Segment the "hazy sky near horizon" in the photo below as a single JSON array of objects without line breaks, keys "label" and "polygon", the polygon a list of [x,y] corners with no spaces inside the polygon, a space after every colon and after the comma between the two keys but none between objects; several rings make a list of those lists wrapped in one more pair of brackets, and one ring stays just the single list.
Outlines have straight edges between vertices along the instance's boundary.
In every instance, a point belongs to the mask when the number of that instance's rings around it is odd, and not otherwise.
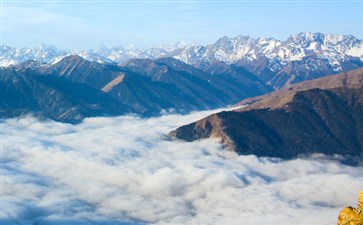
[{"label": "hazy sky near horizon", "polygon": [[272,37],[282,40],[286,39],[289,35],[305,31],[339,34],[349,34],[361,39],[363,38],[363,0],[341,1],[322,0],[316,1],[288,1],[260,0],[254,1],[232,0],[222,1],[212,0],[154,1],[108,0],[104,1],[90,0],[86,1],[80,0],[49,1],[44,0],[30,1],[2,0],[2,43],[8,45],[16,47],[33,47],[42,43],[53,45],[65,49],[73,48],[80,49],[98,48],[101,44],[110,47],[121,46],[126,47],[132,44],[141,48],[180,41],[191,43],[209,44],[226,35],[231,37],[239,35],[247,35],[253,37]]}]

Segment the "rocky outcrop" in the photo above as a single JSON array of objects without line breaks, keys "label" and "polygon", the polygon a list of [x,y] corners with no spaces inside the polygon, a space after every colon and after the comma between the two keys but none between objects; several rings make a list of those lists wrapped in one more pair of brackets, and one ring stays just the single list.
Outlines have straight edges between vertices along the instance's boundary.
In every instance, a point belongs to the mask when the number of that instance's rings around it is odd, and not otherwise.
[{"label": "rocky outcrop", "polygon": [[307,155],[315,153],[321,153],[329,155],[341,155],[359,160],[362,156],[363,148],[363,68],[352,72],[336,75],[331,77],[296,85],[286,89],[272,93],[266,96],[249,100],[243,103],[254,102],[248,106],[238,110],[218,113],[188,125],[180,127],[171,133],[174,137],[190,141],[211,137],[218,137],[232,149],[240,154],[253,154],[259,156],[277,157],[288,159],[303,155]]}]

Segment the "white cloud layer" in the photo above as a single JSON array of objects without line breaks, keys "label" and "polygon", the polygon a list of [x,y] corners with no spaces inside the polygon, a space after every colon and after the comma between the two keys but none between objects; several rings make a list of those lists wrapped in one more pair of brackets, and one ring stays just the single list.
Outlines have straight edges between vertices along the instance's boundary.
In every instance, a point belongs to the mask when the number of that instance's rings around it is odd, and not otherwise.
[{"label": "white cloud layer", "polygon": [[336,224],[336,219],[341,208],[347,205],[356,205],[358,191],[363,188],[363,167],[350,167],[322,157],[311,159],[300,159],[285,161],[247,156],[240,156],[224,150],[217,140],[206,140],[190,143],[170,140],[166,134],[174,128],[209,114],[211,112],[200,112],[186,116],[168,115],[157,118],[145,119],[129,116],[113,118],[91,118],[78,125],[63,124],[51,121],[41,122],[31,117],[5,120],[2,125],[2,203],[1,214],[2,224],[126,224],[271,224],[321,225]]}]

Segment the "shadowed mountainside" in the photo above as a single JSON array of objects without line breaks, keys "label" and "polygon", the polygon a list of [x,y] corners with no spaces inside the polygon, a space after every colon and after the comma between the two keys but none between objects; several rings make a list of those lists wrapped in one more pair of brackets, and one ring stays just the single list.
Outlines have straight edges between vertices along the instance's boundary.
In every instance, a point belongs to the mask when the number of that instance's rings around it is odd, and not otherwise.
[{"label": "shadowed mountainside", "polygon": [[156,116],[165,111],[171,111],[181,113],[187,113],[193,110],[201,110],[222,107],[235,103],[245,98],[271,92],[271,88],[260,81],[258,77],[236,66],[224,65],[224,67],[236,70],[234,74],[219,73],[202,71],[173,58],[167,58],[155,60],[143,59],[133,59],[122,65],[108,64],[102,64],[88,61],[78,56],[68,56],[54,64],[43,64],[32,60],[10,68],[2,68],[1,83],[2,87],[1,118],[13,117],[31,113],[63,122],[80,122],[84,117],[97,116],[113,116],[134,113],[144,116]]},{"label": "shadowed mountainside", "polygon": [[28,113],[32,113],[39,116],[53,119],[58,121],[74,123],[81,121],[84,117],[101,116],[114,116],[133,112],[130,108],[118,102],[103,92],[85,84],[77,84],[61,77],[45,76],[39,74],[33,71],[29,71],[26,73],[20,73],[13,69],[1,69],[2,78],[1,81],[0,110],[1,118],[17,117]]},{"label": "shadowed mountainside", "polygon": [[217,113],[196,122],[180,127],[171,133],[175,137],[188,141],[192,141],[203,138],[216,137],[221,138],[223,143],[240,154],[254,154],[258,156],[278,157],[288,159],[303,155],[318,153],[333,155],[337,154],[358,159],[362,157],[363,147],[363,67],[349,72],[297,84],[261,97],[245,100],[240,104],[251,104],[243,108],[233,111]]}]

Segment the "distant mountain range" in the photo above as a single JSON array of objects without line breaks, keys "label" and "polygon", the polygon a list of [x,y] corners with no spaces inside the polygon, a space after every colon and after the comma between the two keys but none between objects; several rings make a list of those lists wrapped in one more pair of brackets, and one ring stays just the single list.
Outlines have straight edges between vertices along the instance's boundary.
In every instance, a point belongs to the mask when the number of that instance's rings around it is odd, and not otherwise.
[{"label": "distant mountain range", "polygon": [[0,46],[2,53],[0,60],[0,67],[7,67],[25,62],[29,60],[33,60],[42,63],[51,64],[55,64],[63,58],[72,55],[78,55],[86,60],[101,63],[115,63],[113,64],[123,63],[133,58],[144,59],[155,59],[165,57],[169,53],[181,48],[185,48],[187,44],[181,42],[174,45],[168,44],[158,47],[153,47],[143,50],[132,47],[127,48],[117,47],[109,49],[103,45],[96,50],[78,50],[74,49],[68,50],[61,50],[52,45],[41,44],[33,48],[15,48],[4,45]]},{"label": "distant mountain range", "polygon": [[155,60],[145,59],[132,59],[122,65],[100,63],[88,61],[79,56],[68,56],[53,64],[45,64],[34,61],[27,61],[15,66],[1,69],[1,92],[0,99],[1,105],[0,112],[1,118],[5,118],[23,115],[29,113],[50,118],[58,121],[75,123],[81,121],[84,117],[97,116],[113,116],[131,113],[147,116],[159,115],[164,112],[188,113],[192,110],[208,109],[220,107],[235,103],[242,99],[270,92],[272,88],[265,84],[255,75],[237,65],[230,65],[223,63],[214,64],[204,70],[198,69],[173,58],[164,58]]},{"label": "distant mountain range", "polygon": [[288,159],[303,155],[309,155],[315,153],[322,153],[328,155],[339,155],[348,157],[350,163],[362,161],[363,157],[363,68],[348,72],[300,83],[276,91],[266,95],[245,100],[239,104],[243,106],[236,110],[214,114],[193,123],[180,127],[171,133],[175,137],[189,141],[212,137],[220,138],[229,148],[241,154],[253,154],[259,156],[276,157]]},{"label": "distant mountain range", "polygon": [[210,109],[235,104],[244,99],[268,93],[274,90],[290,86],[296,83],[363,67],[363,42],[352,36],[346,35],[330,35],[318,33],[302,33],[289,37],[285,42],[270,38],[261,38],[255,39],[245,36],[240,36],[233,38],[223,37],[213,44],[204,46],[200,45],[189,46],[184,43],[150,48],[145,50],[102,47],[94,51],[63,51],[51,46],[41,45],[33,49],[18,49],[1,45],[2,54],[0,58],[1,72],[1,103],[0,114],[2,119],[31,113],[64,122],[80,122],[84,117],[95,116],[113,116],[134,113],[144,116],[152,116],[167,112],[187,113],[193,110]]},{"label": "distant mountain range", "polygon": [[234,38],[222,37],[216,43],[208,45],[187,45],[181,42],[174,45],[166,45],[158,47],[154,47],[142,50],[135,48],[111,48],[101,47],[97,50],[81,51],[72,50],[68,51],[63,51],[51,46],[41,45],[33,49],[23,48],[19,49],[6,46],[1,46],[2,55],[0,58],[0,66],[6,67],[22,63],[28,60],[33,60],[43,63],[54,64],[63,58],[70,55],[77,55],[89,61],[94,61],[100,63],[112,63],[117,64],[124,63],[133,58],[154,60],[154,59],[171,57],[202,70],[214,63],[219,62],[223,62],[227,64],[235,64],[241,66],[260,77],[263,82],[274,88],[280,88],[287,84],[291,84],[332,74],[357,68],[363,66],[363,41],[356,38],[350,35],[333,35],[327,34],[306,32],[290,36],[287,40],[283,41],[277,40],[273,38],[259,38],[255,39],[247,36],[238,36]]}]

